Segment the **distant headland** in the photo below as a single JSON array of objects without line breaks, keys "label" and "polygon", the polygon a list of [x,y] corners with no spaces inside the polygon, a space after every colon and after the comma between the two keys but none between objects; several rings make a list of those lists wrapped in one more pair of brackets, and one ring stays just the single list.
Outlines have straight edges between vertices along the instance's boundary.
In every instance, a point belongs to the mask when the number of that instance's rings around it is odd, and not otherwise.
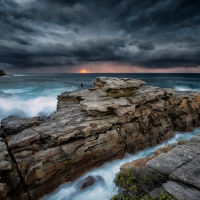
[{"label": "distant headland", "polygon": [[8,75],[4,72],[4,71],[0,69],[0,76]]}]

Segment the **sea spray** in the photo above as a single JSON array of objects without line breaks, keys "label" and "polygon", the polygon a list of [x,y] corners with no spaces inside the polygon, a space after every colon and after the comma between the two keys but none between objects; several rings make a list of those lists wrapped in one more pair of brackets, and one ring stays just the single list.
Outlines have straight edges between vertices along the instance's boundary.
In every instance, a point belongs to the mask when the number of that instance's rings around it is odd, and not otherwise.
[{"label": "sea spray", "polygon": [[[21,117],[32,117],[44,115],[47,116],[54,112],[56,110],[57,102],[57,95],[61,94],[63,92],[73,91],[77,89],[77,87],[73,86],[64,87],[60,88],[54,88],[50,89],[50,88],[43,90],[39,90],[39,88],[35,86],[33,87],[26,87],[17,89],[13,88],[7,89],[3,89],[1,93],[2,94],[0,98],[0,121],[4,118],[9,117],[7,116],[13,115]],[[6,95],[9,97],[3,97],[3,95],[6,96]]]},{"label": "sea spray", "polygon": [[192,88],[188,86],[175,86],[174,89],[176,91],[184,91],[182,92],[186,91],[195,92],[200,92],[200,88],[195,87],[193,88]]},{"label": "sea spray", "polygon": [[180,140],[186,139],[187,140],[191,139],[191,138],[200,133],[200,129],[195,129],[194,131],[190,132],[183,133],[175,132],[174,137],[154,147],[148,148],[144,150],[134,154],[128,154],[122,159],[109,162],[84,174],[81,178],[87,177],[89,175],[98,175],[102,176],[105,181],[105,185],[103,186],[100,184],[96,184],[84,190],[77,190],[75,187],[76,182],[69,182],[62,185],[56,190],[51,194],[47,195],[43,198],[40,200],[83,200],[87,199],[92,200],[103,200],[110,199],[108,198],[116,192],[115,189],[114,191],[115,186],[113,181],[115,177],[115,174],[119,172],[120,168],[121,165],[127,162],[130,162],[137,159],[146,157],[153,154],[156,150],[162,147],[167,145],[171,145],[178,142]]},{"label": "sea spray", "polygon": [[33,117],[43,115],[48,115],[55,111],[56,109],[57,102],[56,98],[52,97],[40,97],[28,100],[24,100],[16,97],[12,98],[6,99],[0,99],[0,120],[9,116],[10,115],[14,115],[22,117]]}]

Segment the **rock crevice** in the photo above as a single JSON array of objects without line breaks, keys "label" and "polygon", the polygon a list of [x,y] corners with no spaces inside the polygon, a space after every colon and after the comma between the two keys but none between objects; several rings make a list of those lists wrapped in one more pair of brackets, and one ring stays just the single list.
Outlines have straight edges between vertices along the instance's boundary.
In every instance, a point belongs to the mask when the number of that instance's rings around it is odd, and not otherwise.
[{"label": "rock crevice", "polygon": [[[57,110],[46,119],[37,118],[29,119],[10,118],[2,120],[1,132],[8,145],[9,153],[13,156],[14,160],[8,159],[4,151],[3,146],[0,147],[0,155],[1,163],[8,162],[13,166],[15,161],[25,183],[24,185],[20,182],[20,178],[16,168],[5,167],[0,164],[0,175],[6,179],[0,179],[0,198],[4,200],[11,199],[13,193],[15,193],[15,199],[38,199],[45,194],[50,192],[62,183],[76,178],[82,173],[96,166],[98,166],[110,160],[123,157],[126,152],[133,153],[143,149],[157,144],[172,136],[174,130],[182,131],[192,126],[198,126],[200,117],[200,94],[196,93],[175,93],[173,89],[166,89],[154,87],[145,87],[143,81],[128,79],[123,79],[99,77],[94,82],[95,88],[78,91],[64,93],[58,96]],[[17,184],[9,185],[12,180],[10,174],[14,174],[19,180]],[[29,195],[25,192],[25,187],[28,187]]]}]

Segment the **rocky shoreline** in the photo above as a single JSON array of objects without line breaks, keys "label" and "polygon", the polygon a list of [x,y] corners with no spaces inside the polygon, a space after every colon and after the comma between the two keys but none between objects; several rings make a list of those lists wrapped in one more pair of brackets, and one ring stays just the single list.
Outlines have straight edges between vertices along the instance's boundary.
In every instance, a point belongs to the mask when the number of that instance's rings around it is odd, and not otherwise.
[{"label": "rocky shoreline", "polygon": [[143,81],[128,79],[107,78],[103,77],[94,79],[94,88],[73,92],[64,93],[58,96],[57,110],[47,118],[19,119],[21,118],[12,117],[2,120],[1,126],[0,149],[0,198],[4,200],[14,199],[13,198],[22,200],[31,199],[38,199],[42,196],[52,191],[60,184],[78,177],[84,172],[90,169],[100,165],[110,160],[123,157],[126,152],[133,153],[138,151],[147,147],[153,146],[171,137],[174,131],[184,131],[191,127],[200,126],[200,94],[196,93],[175,93],[173,89],[166,89],[154,87],[145,87]]},{"label": "rocky shoreline", "polygon": [[160,177],[167,180],[162,186],[149,193],[158,198],[161,192],[170,195],[175,200],[200,200],[200,165],[199,167],[200,160],[200,134],[187,141],[180,141],[179,143],[172,146],[166,146],[156,151],[153,156],[150,156],[146,158],[142,158],[125,164],[121,166],[120,170],[133,169],[142,169],[149,173]]}]

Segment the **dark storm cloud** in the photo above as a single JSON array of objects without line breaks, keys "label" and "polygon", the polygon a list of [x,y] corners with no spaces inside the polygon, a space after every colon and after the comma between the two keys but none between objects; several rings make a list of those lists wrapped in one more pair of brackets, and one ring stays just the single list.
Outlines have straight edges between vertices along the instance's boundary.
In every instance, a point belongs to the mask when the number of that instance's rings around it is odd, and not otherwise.
[{"label": "dark storm cloud", "polygon": [[155,48],[155,46],[150,42],[144,42],[146,43],[141,43],[138,45],[138,49],[145,50],[154,50]]},{"label": "dark storm cloud", "polygon": [[184,0],[180,1],[166,0],[162,1],[156,0],[141,1],[131,0],[104,0],[100,1],[86,0],[0,0],[0,66],[10,66],[18,68],[53,66],[68,66],[77,65],[90,62],[116,62],[152,68],[189,67],[196,67],[200,65],[200,44],[199,40],[200,32],[200,13],[199,15],[200,2],[192,0]]}]

